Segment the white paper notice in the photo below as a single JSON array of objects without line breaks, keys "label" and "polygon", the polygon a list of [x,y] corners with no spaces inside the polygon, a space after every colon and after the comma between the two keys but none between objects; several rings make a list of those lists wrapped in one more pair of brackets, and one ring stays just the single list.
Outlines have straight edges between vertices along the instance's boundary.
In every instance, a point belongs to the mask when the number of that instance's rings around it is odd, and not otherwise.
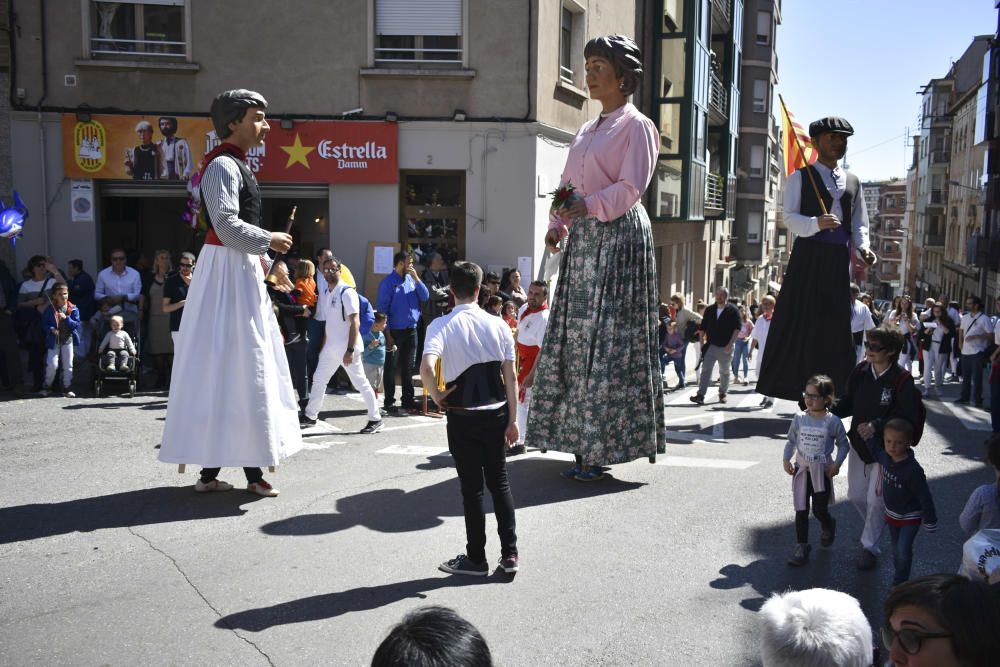
[{"label": "white paper notice", "polygon": [[90,180],[74,180],[71,181],[71,218],[72,222],[92,223],[95,221],[94,212],[94,197],[93,182]]},{"label": "white paper notice", "polygon": [[532,257],[518,257],[517,266],[519,272],[521,276],[522,285],[527,285],[535,278],[532,274]]},{"label": "white paper notice", "polygon": [[392,246],[374,246],[373,274],[387,274],[394,270],[393,260],[394,249]]}]

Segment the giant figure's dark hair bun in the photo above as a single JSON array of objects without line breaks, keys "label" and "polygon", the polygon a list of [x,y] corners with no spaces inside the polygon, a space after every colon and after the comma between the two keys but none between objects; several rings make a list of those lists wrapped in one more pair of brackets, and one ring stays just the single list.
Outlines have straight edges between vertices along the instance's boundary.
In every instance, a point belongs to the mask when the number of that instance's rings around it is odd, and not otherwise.
[{"label": "giant figure's dark hair bun", "polygon": [[614,67],[617,76],[623,77],[623,83],[622,92],[627,95],[634,93],[642,79],[643,69],[641,51],[634,41],[629,37],[622,35],[607,35],[591,39],[586,45],[584,51],[584,58],[594,56],[601,57],[609,61]]}]

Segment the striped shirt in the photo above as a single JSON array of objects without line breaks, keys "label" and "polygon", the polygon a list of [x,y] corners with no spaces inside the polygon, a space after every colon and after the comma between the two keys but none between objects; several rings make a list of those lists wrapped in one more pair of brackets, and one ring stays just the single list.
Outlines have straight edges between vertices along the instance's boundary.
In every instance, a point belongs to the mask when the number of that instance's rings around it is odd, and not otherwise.
[{"label": "striped shirt", "polygon": [[234,157],[228,156],[221,156],[209,163],[205,170],[200,185],[209,218],[216,233],[225,246],[252,255],[264,255],[270,247],[271,233],[239,218],[240,205],[239,193],[243,183],[242,175]]}]

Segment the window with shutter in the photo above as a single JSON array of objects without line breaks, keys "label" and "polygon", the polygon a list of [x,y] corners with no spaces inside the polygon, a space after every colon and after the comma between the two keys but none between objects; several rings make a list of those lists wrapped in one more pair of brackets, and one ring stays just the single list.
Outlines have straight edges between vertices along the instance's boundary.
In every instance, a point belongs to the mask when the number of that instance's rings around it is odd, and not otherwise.
[{"label": "window with shutter", "polygon": [[375,49],[374,58],[376,65],[394,67],[411,65],[426,66],[446,66],[460,64],[463,59],[463,0],[375,0]]}]

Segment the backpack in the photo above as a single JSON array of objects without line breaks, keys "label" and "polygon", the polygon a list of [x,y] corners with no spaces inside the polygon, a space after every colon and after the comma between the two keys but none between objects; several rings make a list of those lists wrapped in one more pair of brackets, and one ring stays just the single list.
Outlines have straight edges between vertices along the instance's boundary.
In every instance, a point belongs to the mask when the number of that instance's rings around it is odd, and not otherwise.
[{"label": "backpack", "polygon": [[[927,413],[920,391],[915,391],[916,403],[916,411],[917,417],[916,421],[913,425],[914,430],[912,446],[916,446],[919,442],[923,434]],[[898,397],[900,391],[908,375],[905,373],[900,373],[895,384],[895,396]]]},{"label": "backpack", "polygon": [[[373,325],[375,321],[375,312],[369,300],[358,292],[359,304],[359,328],[361,336],[366,336],[370,334]],[[341,292],[341,300],[342,320],[346,322],[346,313],[343,300],[343,292],[349,289],[356,289],[346,285]]]}]

